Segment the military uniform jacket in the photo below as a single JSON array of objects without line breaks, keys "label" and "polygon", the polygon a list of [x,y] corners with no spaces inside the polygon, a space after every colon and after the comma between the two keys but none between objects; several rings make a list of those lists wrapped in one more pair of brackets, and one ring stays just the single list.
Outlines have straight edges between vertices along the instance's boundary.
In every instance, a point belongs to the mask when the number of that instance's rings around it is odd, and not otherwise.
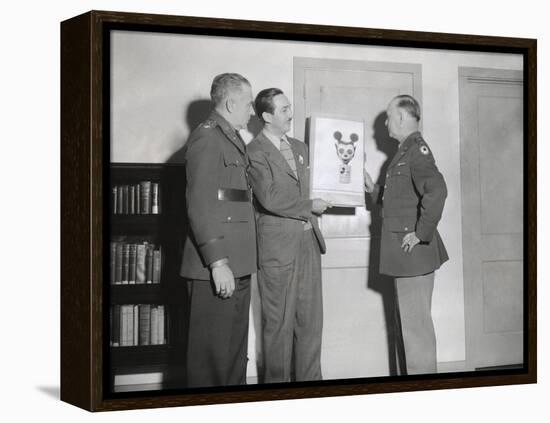
[{"label": "military uniform jacket", "polygon": [[[445,181],[438,169],[431,151],[419,132],[414,132],[402,142],[387,171],[384,189],[377,188],[374,195],[381,195],[383,220],[381,238],[380,273],[398,277],[411,277],[430,273],[439,268],[448,258],[447,252],[437,229],[442,213],[447,193]],[[414,247],[411,253],[405,253],[401,247],[404,235],[414,231],[421,242]]]},{"label": "military uniform jacket", "polygon": [[193,131],[188,141],[185,155],[187,184],[186,189],[186,202],[190,229],[186,238],[180,275],[189,279],[210,280],[209,264],[223,258],[228,258],[230,268],[236,278],[254,273],[257,269],[255,218],[246,172],[249,164],[245,145],[234,129],[221,115],[213,111],[208,119]]},{"label": "military uniform jacket", "polygon": [[309,157],[307,147],[304,143],[292,138],[287,137],[295,159],[297,175],[295,175],[282,154],[262,132],[247,146],[251,164],[249,174],[256,201],[258,213],[257,223],[259,259],[260,266],[282,266],[291,263],[297,254],[305,223],[310,222],[321,252],[324,254],[326,250],[324,239],[319,229],[317,217],[311,213],[312,201],[309,197]]}]

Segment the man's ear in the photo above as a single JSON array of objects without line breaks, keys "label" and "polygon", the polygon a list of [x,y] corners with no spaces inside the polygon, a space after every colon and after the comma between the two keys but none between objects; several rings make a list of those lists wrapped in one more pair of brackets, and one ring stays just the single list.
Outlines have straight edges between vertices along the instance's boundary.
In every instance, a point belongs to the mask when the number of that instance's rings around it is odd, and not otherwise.
[{"label": "man's ear", "polygon": [[268,123],[272,123],[272,117],[274,116],[269,113],[264,111],[262,114],[262,118],[264,122]]},{"label": "man's ear", "polygon": [[231,97],[228,97],[225,101],[225,108],[228,113],[230,113],[233,111],[234,107],[234,102]]}]

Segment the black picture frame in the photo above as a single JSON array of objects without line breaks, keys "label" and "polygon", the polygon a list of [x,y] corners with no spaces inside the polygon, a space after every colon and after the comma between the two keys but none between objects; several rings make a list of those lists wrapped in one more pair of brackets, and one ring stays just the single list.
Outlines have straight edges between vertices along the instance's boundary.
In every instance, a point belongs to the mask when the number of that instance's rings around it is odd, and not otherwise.
[{"label": "black picture frame", "polygon": [[[537,65],[536,40],[529,39],[312,25],[100,11],[92,11],[61,23],[61,400],[91,411],[98,411],[302,398],[532,383],[537,381],[536,296],[536,167]],[[524,89],[524,303],[524,364],[522,368],[432,375],[336,380],[295,384],[253,385],[232,388],[204,389],[111,395],[105,389],[106,366],[107,359],[105,334],[108,328],[104,303],[105,296],[103,278],[108,267],[105,237],[109,229],[108,194],[108,152],[105,148],[109,117],[105,94],[108,90],[108,32],[116,28],[132,31],[163,32],[270,39],[420,48],[512,53],[523,55]]]}]

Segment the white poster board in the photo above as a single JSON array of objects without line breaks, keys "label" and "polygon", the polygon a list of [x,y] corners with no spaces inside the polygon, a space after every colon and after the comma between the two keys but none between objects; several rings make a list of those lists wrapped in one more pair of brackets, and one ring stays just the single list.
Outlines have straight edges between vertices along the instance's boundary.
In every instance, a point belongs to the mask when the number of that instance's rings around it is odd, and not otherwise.
[{"label": "white poster board", "polygon": [[331,202],[334,206],[349,207],[365,206],[365,200],[363,170],[363,164],[365,159],[364,138],[364,120],[357,118],[337,117],[315,114],[311,116],[309,139],[310,148],[311,192],[312,198],[321,198]]}]

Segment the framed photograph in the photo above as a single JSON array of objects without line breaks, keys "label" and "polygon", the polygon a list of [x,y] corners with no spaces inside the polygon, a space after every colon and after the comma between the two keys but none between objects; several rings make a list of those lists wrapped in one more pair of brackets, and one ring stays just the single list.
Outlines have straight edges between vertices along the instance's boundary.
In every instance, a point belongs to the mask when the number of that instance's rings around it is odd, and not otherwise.
[{"label": "framed photograph", "polygon": [[[536,328],[536,40],[528,39],[95,11],[61,22],[61,270],[61,400],[91,411],[98,411],[532,383],[537,379]],[[286,328],[291,344],[274,337],[272,310],[279,310],[284,301],[266,298],[269,280],[287,277],[310,248],[311,243],[312,271],[291,280],[298,288],[306,277],[315,282],[315,335],[301,333],[294,319]],[[310,307],[294,290],[284,294],[287,315],[303,317]],[[203,342],[224,342],[231,354],[212,355]],[[204,308],[222,318],[209,320],[196,305],[200,298],[217,305]],[[232,270],[232,278],[221,278],[219,268]],[[206,161],[204,151],[224,147]],[[227,336],[227,323],[241,335]],[[285,358],[273,365],[273,356]]]},{"label": "framed photograph", "polygon": [[333,206],[348,207],[365,207],[365,196],[363,172],[364,154],[364,121],[360,119],[352,119],[348,117],[332,117],[313,114],[311,120],[309,139],[311,160],[311,198],[318,197],[328,200]]}]

